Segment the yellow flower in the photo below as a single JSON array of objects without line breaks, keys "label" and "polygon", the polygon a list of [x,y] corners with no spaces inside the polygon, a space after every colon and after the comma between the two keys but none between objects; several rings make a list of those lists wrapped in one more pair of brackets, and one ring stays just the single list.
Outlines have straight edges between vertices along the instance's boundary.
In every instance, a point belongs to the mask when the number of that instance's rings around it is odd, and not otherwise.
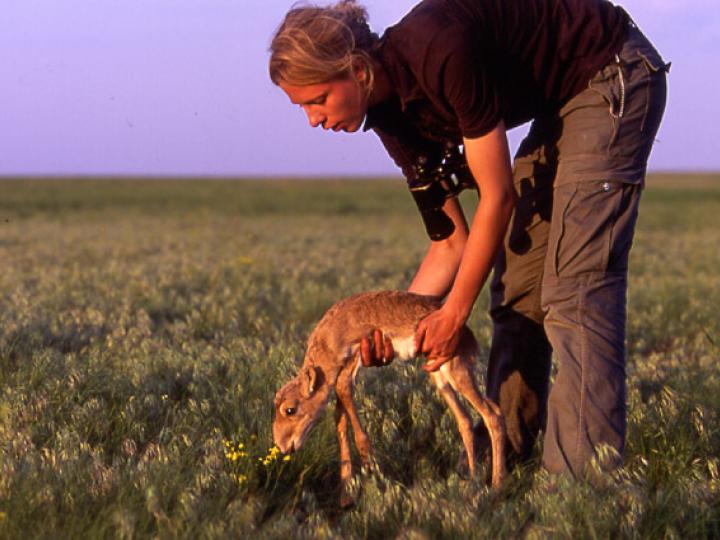
[{"label": "yellow flower", "polygon": [[291,460],[291,456],[290,455],[286,455],[285,457],[284,455],[283,461],[288,462]]},{"label": "yellow flower", "polygon": [[247,476],[243,474],[232,474],[231,477],[239,484],[241,484],[247,481]]}]

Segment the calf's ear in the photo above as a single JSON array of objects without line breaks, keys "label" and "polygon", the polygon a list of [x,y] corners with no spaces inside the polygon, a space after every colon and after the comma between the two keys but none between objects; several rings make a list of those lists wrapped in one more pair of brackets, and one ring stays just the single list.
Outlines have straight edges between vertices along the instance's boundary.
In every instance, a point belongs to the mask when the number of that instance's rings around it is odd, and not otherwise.
[{"label": "calf's ear", "polygon": [[303,396],[307,398],[311,397],[315,393],[318,377],[319,370],[316,366],[308,365],[302,368],[300,375],[301,391]]}]

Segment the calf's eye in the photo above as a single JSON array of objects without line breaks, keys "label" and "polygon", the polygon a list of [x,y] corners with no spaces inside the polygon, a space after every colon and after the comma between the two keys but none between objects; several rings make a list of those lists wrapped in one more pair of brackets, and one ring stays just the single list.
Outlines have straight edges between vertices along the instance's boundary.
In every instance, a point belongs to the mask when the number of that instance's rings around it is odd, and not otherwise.
[{"label": "calf's eye", "polygon": [[289,407],[285,409],[285,412],[287,416],[291,416],[291,415],[295,414],[296,410],[294,407]]}]

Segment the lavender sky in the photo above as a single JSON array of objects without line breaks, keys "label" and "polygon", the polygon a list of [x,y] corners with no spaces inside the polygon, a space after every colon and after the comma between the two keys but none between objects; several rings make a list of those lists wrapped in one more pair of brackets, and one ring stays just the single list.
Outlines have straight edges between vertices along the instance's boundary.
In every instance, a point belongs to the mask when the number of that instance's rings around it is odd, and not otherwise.
[{"label": "lavender sky", "polygon": [[[149,175],[373,175],[398,173],[374,134],[334,134],[310,129],[302,112],[267,80],[267,48],[273,31],[292,2],[284,0],[4,0],[0,12],[0,175],[65,175],[80,174]],[[717,0],[626,0],[622,3],[666,58],[673,62],[667,111],[650,164],[652,170],[720,170],[718,49],[720,42],[720,6]],[[409,0],[365,0],[376,32],[397,21],[416,2]],[[509,134],[514,148],[525,130],[521,127]]]}]

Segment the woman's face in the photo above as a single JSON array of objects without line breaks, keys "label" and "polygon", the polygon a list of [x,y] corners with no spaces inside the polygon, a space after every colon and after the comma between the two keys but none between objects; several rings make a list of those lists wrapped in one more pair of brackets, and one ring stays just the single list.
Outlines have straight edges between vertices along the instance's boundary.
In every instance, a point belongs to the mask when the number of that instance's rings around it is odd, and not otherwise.
[{"label": "woman's face", "polygon": [[322,126],[326,130],[353,132],[357,131],[362,125],[367,111],[367,99],[364,91],[357,77],[353,74],[346,77],[332,80],[328,82],[301,86],[296,86],[282,82],[279,85],[288,96],[291,102],[300,106],[305,112],[312,127]]}]

